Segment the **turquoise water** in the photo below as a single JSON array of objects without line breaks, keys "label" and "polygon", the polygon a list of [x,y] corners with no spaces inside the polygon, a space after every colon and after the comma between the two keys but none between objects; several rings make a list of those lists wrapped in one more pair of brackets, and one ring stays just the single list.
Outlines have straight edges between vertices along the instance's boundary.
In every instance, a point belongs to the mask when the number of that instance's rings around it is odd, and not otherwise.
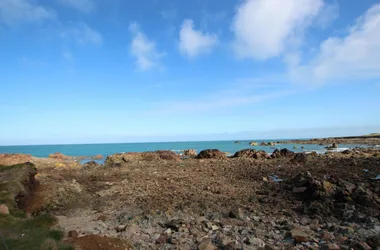
[{"label": "turquoise water", "polygon": [[[287,148],[293,151],[300,152],[316,151],[322,154],[325,150],[324,146],[317,145],[297,145],[299,149],[292,149],[296,144],[279,144],[274,147],[262,146],[251,147],[249,144],[250,141],[241,141],[241,143],[234,143],[234,141],[202,141],[200,142],[171,142],[149,143],[132,143],[110,144],[87,144],[65,145],[47,145],[25,146],[0,146],[0,153],[18,153],[29,154],[38,157],[46,157],[50,154],[58,152],[71,156],[93,156],[99,154],[106,156],[117,153],[124,152],[137,152],[161,150],[172,150],[179,153],[180,150],[189,149],[194,149],[198,152],[205,149],[218,149],[224,152],[228,152],[232,154],[242,149],[251,148],[258,150],[263,150],[269,153],[273,152],[276,149]],[[341,150],[357,147],[363,145],[348,145],[340,144],[339,146]],[[257,140],[258,143],[262,142],[277,141],[280,140]],[[306,147],[301,150],[301,146]]]}]

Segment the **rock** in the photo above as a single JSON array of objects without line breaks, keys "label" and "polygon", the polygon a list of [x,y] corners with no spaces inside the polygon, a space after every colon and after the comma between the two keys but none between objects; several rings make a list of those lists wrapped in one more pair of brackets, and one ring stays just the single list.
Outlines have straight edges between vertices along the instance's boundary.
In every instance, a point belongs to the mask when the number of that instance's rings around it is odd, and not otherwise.
[{"label": "rock", "polygon": [[252,158],[254,154],[255,152],[256,154],[256,150],[252,149],[243,149],[245,150],[241,150],[237,152],[233,155],[233,158]]},{"label": "rock", "polygon": [[70,231],[68,233],[68,237],[73,238],[77,238],[79,235],[79,233],[75,230]]},{"label": "rock", "polygon": [[7,207],[5,204],[1,204],[0,207],[0,214],[4,215],[8,215],[9,213],[8,205]]},{"label": "rock", "polygon": [[229,217],[231,218],[244,219],[244,212],[242,208],[233,208],[229,213]]},{"label": "rock", "polygon": [[125,233],[130,234],[139,234],[141,231],[140,227],[136,224],[132,224],[124,230],[127,232]]},{"label": "rock", "polygon": [[373,236],[369,237],[366,239],[366,243],[373,248],[380,248],[380,237],[379,235],[377,236]]},{"label": "rock", "polygon": [[68,159],[69,157],[61,153],[57,152],[56,153],[50,154],[48,157],[48,158],[62,160]]},{"label": "rock", "polygon": [[240,142],[242,141],[236,141],[233,143],[238,144],[242,143]]},{"label": "rock", "polygon": [[98,154],[98,155],[92,157],[92,159],[96,160],[100,160],[104,158],[102,155]]},{"label": "rock", "polygon": [[256,146],[260,145],[256,142],[253,141],[248,144],[251,146]]},{"label": "rock", "polygon": [[293,229],[292,231],[291,229],[291,234],[294,240],[298,243],[307,242],[309,238],[309,235],[303,231],[302,231],[298,229]]},{"label": "rock", "polygon": [[95,168],[102,167],[102,165],[94,161],[90,161],[85,163],[81,166],[84,168],[88,168],[90,169]]},{"label": "rock", "polygon": [[335,143],[332,143],[332,145],[325,147],[327,150],[331,150],[339,148],[337,147],[339,146]]},{"label": "rock", "polygon": [[362,242],[356,241],[358,242],[353,242],[350,246],[351,249],[356,250],[369,250],[373,249],[367,244],[368,243]]},{"label": "rock", "polygon": [[126,153],[122,153],[110,155],[106,158],[105,162],[105,166],[108,167],[121,167],[128,164],[129,163],[133,163],[141,161],[147,161],[147,162],[163,160],[172,161],[179,161],[181,160],[179,155],[172,151],[166,150],[157,150],[159,151],[149,152],[144,152],[138,153],[132,152]]},{"label": "rock", "polygon": [[186,149],[188,150],[184,150],[183,153],[185,156],[190,156],[194,157],[197,156],[197,151],[194,149]]},{"label": "rock", "polygon": [[168,236],[166,234],[162,234],[156,239],[156,243],[159,244],[163,244],[167,243],[168,239]]},{"label": "rock", "polygon": [[29,162],[32,160],[32,156],[31,155],[23,154],[0,154],[0,165],[9,166],[22,163]]},{"label": "rock", "polygon": [[339,250],[340,248],[338,245],[334,244],[324,244],[318,249],[323,250]]},{"label": "rock", "polygon": [[264,241],[258,238],[252,237],[250,237],[249,240],[249,244],[255,247],[260,248],[264,248],[265,246],[266,245]]},{"label": "rock", "polygon": [[120,225],[116,227],[116,231],[118,232],[122,232],[126,230],[126,225]]},{"label": "rock", "polygon": [[226,159],[227,157],[224,152],[222,152],[217,149],[208,149],[200,152],[197,157],[199,159]]},{"label": "rock", "polygon": [[199,243],[198,249],[201,250],[215,250],[218,248],[209,241],[211,240],[206,240],[204,241],[200,244]]},{"label": "rock", "polygon": [[271,157],[274,158],[279,158],[284,157],[289,158],[294,157],[295,153],[285,148],[284,148],[280,150],[276,149],[272,154]]}]

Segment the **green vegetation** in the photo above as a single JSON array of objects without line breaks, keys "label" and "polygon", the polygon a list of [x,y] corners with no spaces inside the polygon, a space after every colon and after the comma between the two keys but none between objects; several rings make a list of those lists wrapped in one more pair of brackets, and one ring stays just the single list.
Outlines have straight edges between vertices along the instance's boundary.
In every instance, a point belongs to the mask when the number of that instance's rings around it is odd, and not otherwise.
[{"label": "green vegetation", "polygon": [[[0,215],[0,234],[4,237],[5,243],[8,249],[23,250],[23,249],[32,250],[41,250],[73,249],[72,247],[61,242],[64,234],[60,231],[50,229],[56,223],[56,219],[52,216],[46,214],[40,215],[34,217],[28,218],[23,210],[18,208],[16,203],[15,198],[20,192],[26,193],[25,185],[29,184],[31,174],[32,176],[37,172],[33,164],[20,164],[19,165],[9,166],[0,166],[0,204],[4,204],[9,207],[10,215]],[[2,238],[0,236],[0,249],[6,249]]]}]

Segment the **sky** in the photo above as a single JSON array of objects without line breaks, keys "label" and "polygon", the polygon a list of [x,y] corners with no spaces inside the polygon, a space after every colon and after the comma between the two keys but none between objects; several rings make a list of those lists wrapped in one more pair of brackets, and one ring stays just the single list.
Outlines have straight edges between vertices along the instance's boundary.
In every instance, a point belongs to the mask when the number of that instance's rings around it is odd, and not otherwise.
[{"label": "sky", "polygon": [[362,134],[380,131],[380,0],[201,0],[127,0],[0,0],[0,145],[150,141],[264,138],[287,138]]}]

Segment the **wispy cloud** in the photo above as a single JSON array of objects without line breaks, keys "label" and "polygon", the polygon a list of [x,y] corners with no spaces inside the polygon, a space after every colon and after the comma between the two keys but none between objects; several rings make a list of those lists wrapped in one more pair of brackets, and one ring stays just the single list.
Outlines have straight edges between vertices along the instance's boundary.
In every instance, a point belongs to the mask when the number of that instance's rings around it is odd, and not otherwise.
[{"label": "wispy cloud", "polygon": [[25,0],[0,0],[0,22],[2,22],[9,26],[11,26],[23,23],[36,22],[41,22],[45,20],[54,19],[56,18],[56,13],[52,10],[37,4],[35,4],[31,1]]},{"label": "wispy cloud", "polygon": [[95,3],[91,0],[56,0],[61,4],[70,7],[83,12],[88,13],[92,11],[95,7]]},{"label": "wispy cloud", "polygon": [[60,32],[60,36],[64,39],[71,41],[73,41],[81,45],[91,44],[96,45],[101,45],[103,42],[103,38],[101,34],[84,23],[72,23],[66,27],[62,28]]},{"label": "wispy cloud", "polygon": [[161,58],[165,56],[165,53],[159,52],[156,47],[156,43],[148,38],[140,29],[137,23],[132,23],[129,28],[131,33],[133,34],[133,38],[130,45],[130,52],[136,59],[136,65],[138,70],[144,71],[149,70],[155,68],[162,68],[161,61],[160,63]]},{"label": "wispy cloud", "polygon": [[181,53],[190,58],[195,58],[201,54],[210,52],[214,46],[218,43],[218,37],[214,34],[210,34],[204,33],[198,30],[195,30],[193,26],[194,26],[193,21],[186,19],[183,23],[179,35],[179,46]]},{"label": "wispy cloud", "polygon": [[157,115],[175,115],[186,114],[210,111],[225,111],[226,109],[233,108],[246,107],[256,103],[264,102],[284,97],[295,93],[295,90],[288,85],[280,84],[285,82],[287,80],[278,81],[278,84],[268,84],[269,79],[259,78],[246,78],[242,79],[237,79],[215,91],[210,92],[200,96],[196,96],[186,101],[181,100],[175,101],[165,101],[155,104],[155,109],[150,112],[150,114]]}]

